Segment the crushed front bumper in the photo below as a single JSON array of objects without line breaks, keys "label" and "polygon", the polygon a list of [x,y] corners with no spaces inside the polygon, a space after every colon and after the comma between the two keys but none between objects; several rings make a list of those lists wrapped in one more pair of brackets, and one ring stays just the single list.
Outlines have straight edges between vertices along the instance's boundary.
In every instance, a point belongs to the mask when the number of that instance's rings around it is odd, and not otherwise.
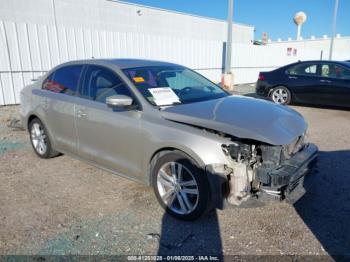
[{"label": "crushed front bumper", "polygon": [[[291,158],[287,160],[280,166],[267,172],[256,173],[258,180],[262,185],[259,191],[252,195],[247,201],[242,203],[239,207],[247,207],[260,206],[263,202],[271,200],[283,200],[285,199],[292,204],[302,197],[306,191],[304,187],[304,177],[311,172],[317,161],[318,148],[313,144],[306,144],[302,150],[297,153]],[[221,164],[215,165],[207,165],[205,169],[209,183],[211,194],[211,198],[212,206],[219,209],[224,209],[230,205],[226,198],[230,190],[228,183],[228,175],[233,173],[233,169]]]},{"label": "crushed front bumper", "polygon": [[315,166],[317,161],[318,149],[316,145],[312,144],[306,144],[303,149],[297,153],[291,158],[285,161],[282,165],[266,174],[265,176],[259,178],[263,181],[263,185],[261,188],[263,198],[264,198],[263,194],[265,194],[281,200],[285,199],[289,202],[294,203],[304,195],[306,191],[304,185],[304,179],[306,175],[311,173],[312,170]]}]

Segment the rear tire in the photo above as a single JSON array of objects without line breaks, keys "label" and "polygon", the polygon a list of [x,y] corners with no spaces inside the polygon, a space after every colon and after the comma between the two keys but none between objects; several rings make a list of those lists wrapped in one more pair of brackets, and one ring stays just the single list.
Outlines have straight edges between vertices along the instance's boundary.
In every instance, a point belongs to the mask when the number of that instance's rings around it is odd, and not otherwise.
[{"label": "rear tire", "polygon": [[35,118],[30,122],[29,127],[29,132],[31,144],[33,148],[35,153],[41,158],[42,158],[46,159],[55,157],[59,155],[60,153],[56,151],[52,148],[51,142],[46,129],[42,122],[37,118]]},{"label": "rear tire", "polygon": [[157,199],[166,212],[175,217],[182,220],[194,220],[204,215],[209,210],[208,208],[210,203],[208,182],[204,172],[198,167],[199,166],[183,154],[175,152],[169,152],[157,159],[151,170],[152,180],[152,185]]},{"label": "rear tire", "polygon": [[288,88],[287,88],[283,86],[278,86],[274,88],[273,88],[270,94],[270,98],[274,103],[283,105],[287,105],[291,103],[291,93]]}]

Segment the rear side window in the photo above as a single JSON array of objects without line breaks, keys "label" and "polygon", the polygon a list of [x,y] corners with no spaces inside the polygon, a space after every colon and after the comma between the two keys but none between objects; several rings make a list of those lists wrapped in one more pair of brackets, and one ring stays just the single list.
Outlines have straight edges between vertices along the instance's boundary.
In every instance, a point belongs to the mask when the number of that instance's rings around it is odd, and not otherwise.
[{"label": "rear side window", "polygon": [[307,67],[306,67],[304,71],[306,74],[316,74],[317,72],[317,65],[312,65]]},{"label": "rear side window", "polygon": [[82,65],[71,65],[73,66],[69,66],[63,67],[58,69],[48,77],[45,81],[42,88],[56,93],[62,93],[70,95],[76,95],[78,87],[79,80],[83,67]]},{"label": "rear side window", "polygon": [[300,64],[293,66],[286,70],[287,74],[294,75],[300,75],[313,76],[317,75],[317,64]]},{"label": "rear side window", "polygon": [[118,77],[115,73],[108,69],[100,66],[95,66],[93,65],[88,67],[85,75],[85,79],[83,84],[81,93],[81,97],[98,102],[105,103],[107,97],[115,95],[124,95],[134,98],[131,92],[124,82]]}]

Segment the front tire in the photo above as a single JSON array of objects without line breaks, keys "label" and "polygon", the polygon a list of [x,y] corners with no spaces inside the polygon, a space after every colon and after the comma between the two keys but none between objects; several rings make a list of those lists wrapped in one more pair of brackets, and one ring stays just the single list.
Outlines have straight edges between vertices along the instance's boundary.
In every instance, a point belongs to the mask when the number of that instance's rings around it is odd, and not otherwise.
[{"label": "front tire", "polygon": [[273,102],[277,104],[286,105],[290,104],[291,102],[291,93],[288,88],[287,88],[283,86],[278,86],[274,88],[273,89],[270,94],[270,97]]},{"label": "front tire", "polygon": [[201,170],[196,163],[181,153],[173,152],[169,152],[159,158],[152,168],[152,184],[156,197],[160,204],[170,215],[183,220],[194,220],[205,214],[209,206],[209,186],[204,171]]},{"label": "front tire", "polygon": [[30,122],[29,127],[29,131],[31,144],[35,152],[40,158],[44,158],[45,159],[54,157],[59,155],[59,152],[58,152],[53,149],[46,129],[42,122],[37,118],[35,118]]}]

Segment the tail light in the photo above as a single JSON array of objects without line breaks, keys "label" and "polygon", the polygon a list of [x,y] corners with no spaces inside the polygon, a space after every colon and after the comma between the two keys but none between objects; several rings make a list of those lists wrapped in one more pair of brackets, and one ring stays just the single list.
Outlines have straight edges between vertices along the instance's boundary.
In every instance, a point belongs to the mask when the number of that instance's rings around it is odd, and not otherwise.
[{"label": "tail light", "polygon": [[261,73],[259,73],[258,81],[259,80],[263,80],[261,81],[265,80],[265,76]]}]

